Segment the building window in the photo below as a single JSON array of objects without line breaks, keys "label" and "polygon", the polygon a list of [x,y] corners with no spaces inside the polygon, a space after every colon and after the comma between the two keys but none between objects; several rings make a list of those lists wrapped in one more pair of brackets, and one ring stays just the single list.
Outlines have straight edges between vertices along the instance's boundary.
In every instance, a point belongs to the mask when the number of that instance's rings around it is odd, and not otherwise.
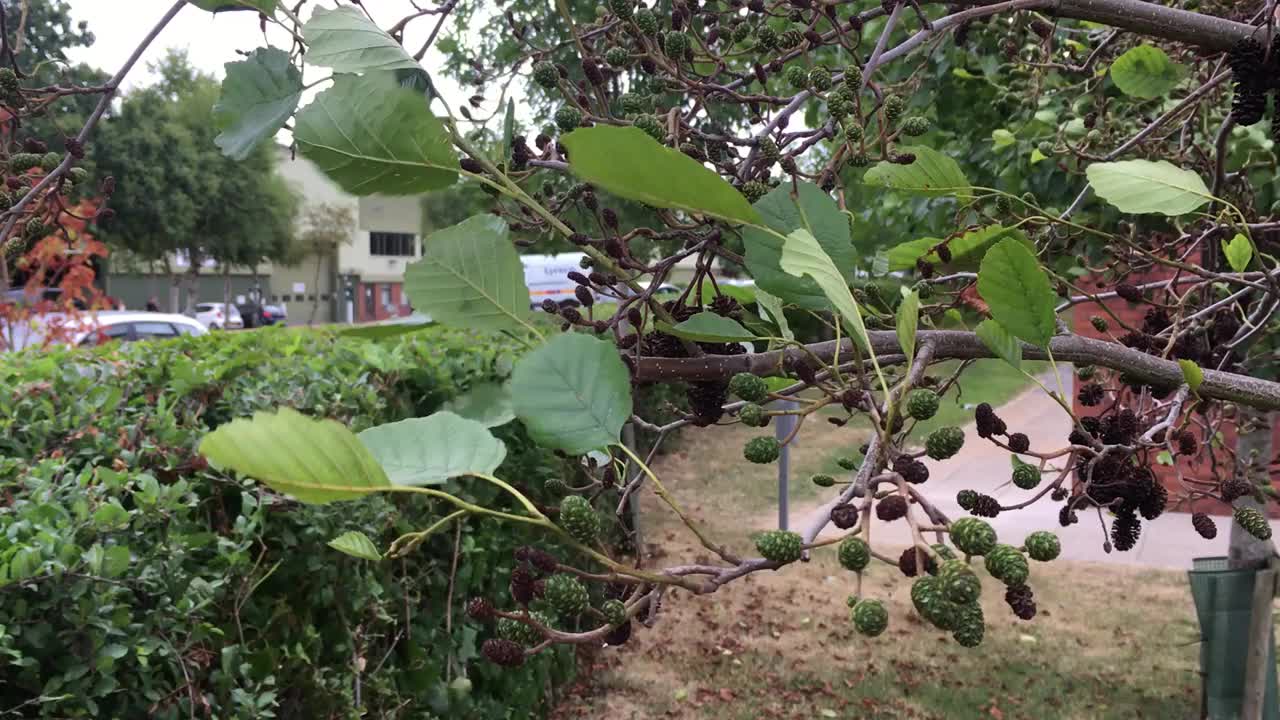
[{"label": "building window", "polygon": [[370,254],[376,256],[396,256],[411,257],[415,256],[416,236],[408,233],[370,232]]},{"label": "building window", "polygon": [[380,288],[380,293],[381,303],[384,308],[390,308],[392,303],[391,287],[387,284],[383,284]]}]

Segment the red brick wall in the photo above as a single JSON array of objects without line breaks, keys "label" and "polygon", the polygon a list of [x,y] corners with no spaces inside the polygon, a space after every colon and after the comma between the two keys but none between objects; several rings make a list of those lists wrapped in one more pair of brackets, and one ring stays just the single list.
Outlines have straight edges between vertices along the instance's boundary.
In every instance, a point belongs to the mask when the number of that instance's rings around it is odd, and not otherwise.
[{"label": "red brick wall", "polygon": [[[359,283],[356,288],[356,304],[355,313],[357,322],[375,322],[410,315],[412,310],[403,291],[403,283]],[[390,290],[390,310],[383,301],[384,290]]]},{"label": "red brick wall", "polygon": [[[1089,302],[1074,307],[1071,323],[1073,332],[1082,336],[1107,340],[1120,337],[1125,334],[1097,303]],[[1184,477],[1206,480],[1218,479],[1231,470],[1224,453],[1219,453],[1216,466],[1207,456],[1195,462],[1180,458],[1177,465]],[[1146,313],[1150,306],[1145,304],[1131,304],[1117,297],[1103,301],[1113,314],[1132,327],[1141,328]],[[1213,500],[1199,500],[1192,506],[1171,504],[1168,510],[1187,512],[1198,511],[1221,515],[1230,513],[1229,505]],[[1177,474],[1171,466],[1156,465],[1152,468],[1169,491],[1171,498],[1182,496],[1184,489],[1177,481]],[[1142,284],[1169,279],[1174,271],[1163,269],[1140,277],[1131,277],[1128,282]],[[1237,431],[1233,424],[1224,423],[1222,429],[1222,446],[1234,447]],[[1085,408],[1076,397],[1073,401],[1073,410],[1080,417],[1097,415],[1105,405]],[[1101,333],[1094,329],[1089,319],[1097,314],[1108,320],[1110,333]],[[1273,415],[1273,433],[1276,443],[1276,448],[1280,450],[1280,424]],[[1280,509],[1269,503],[1269,512],[1272,517],[1280,517]],[[1272,482],[1280,489],[1280,474],[1273,469]],[[1093,290],[1093,281],[1087,281]],[[1095,288],[1101,292],[1107,288]],[[1076,381],[1077,390],[1081,383]]]}]

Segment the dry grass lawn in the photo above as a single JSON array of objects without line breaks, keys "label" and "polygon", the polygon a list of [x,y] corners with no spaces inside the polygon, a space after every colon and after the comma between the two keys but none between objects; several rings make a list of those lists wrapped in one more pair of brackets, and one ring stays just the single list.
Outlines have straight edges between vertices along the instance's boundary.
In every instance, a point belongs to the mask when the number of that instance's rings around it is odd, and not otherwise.
[{"label": "dry grass lawn", "polygon": [[[864,593],[885,600],[890,610],[890,629],[874,640],[853,632],[844,599],[853,591],[853,576],[839,567],[830,549],[782,572],[755,574],[704,598],[671,592],[654,629],[639,628],[626,647],[605,649],[556,709],[557,718],[707,718],[728,720],[838,718],[1090,720],[1105,718],[1155,718],[1167,720],[1198,717],[1197,628],[1184,574],[1067,563],[1035,564],[1031,583],[1036,592],[1040,615],[1028,623],[1015,618],[1003,602],[1000,584],[982,572],[988,636],[979,649],[965,649],[914,616],[909,597],[910,582],[894,568],[876,562],[864,583]],[[684,506],[720,540],[749,553],[752,533],[772,526],[776,503],[775,466],[752,466],[740,460],[739,447],[756,430],[732,426],[689,434],[680,451],[661,460],[655,468]],[[860,431],[813,424],[796,456],[795,507],[811,504],[817,496],[804,478],[833,455],[861,443]],[[706,555],[651,497],[646,498],[646,535],[669,553],[654,563],[680,562]]]}]

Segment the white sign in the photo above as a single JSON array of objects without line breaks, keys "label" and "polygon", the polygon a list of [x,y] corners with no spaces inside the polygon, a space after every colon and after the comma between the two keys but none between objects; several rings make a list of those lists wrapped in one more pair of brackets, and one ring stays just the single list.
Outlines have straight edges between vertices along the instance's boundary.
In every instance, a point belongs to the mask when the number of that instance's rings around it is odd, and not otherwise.
[{"label": "white sign", "polygon": [[295,294],[304,294],[306,291],[306,284],[303,282],[295,282],[292,286],[292,292]]}]

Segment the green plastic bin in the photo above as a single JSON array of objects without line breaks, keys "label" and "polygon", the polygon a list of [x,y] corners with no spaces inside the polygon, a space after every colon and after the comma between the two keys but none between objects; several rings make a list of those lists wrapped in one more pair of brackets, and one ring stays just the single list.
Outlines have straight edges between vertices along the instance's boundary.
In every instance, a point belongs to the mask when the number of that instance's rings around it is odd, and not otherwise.
[{"label": "green plastic bin", "polygon": [[[1201,632],[1200,664],[1203,686],[1203,717],[1212,720],[1240,720],[1241,714],[1252,600],[1256,571],[1251,569],[1230,569],[1227,557],[1196,558],[1188,574]],[[1280,707],[1277,703],[1277,680],[1274,630],[1272,630],[1270,645],[1264,720],[1280,720]]]}]

